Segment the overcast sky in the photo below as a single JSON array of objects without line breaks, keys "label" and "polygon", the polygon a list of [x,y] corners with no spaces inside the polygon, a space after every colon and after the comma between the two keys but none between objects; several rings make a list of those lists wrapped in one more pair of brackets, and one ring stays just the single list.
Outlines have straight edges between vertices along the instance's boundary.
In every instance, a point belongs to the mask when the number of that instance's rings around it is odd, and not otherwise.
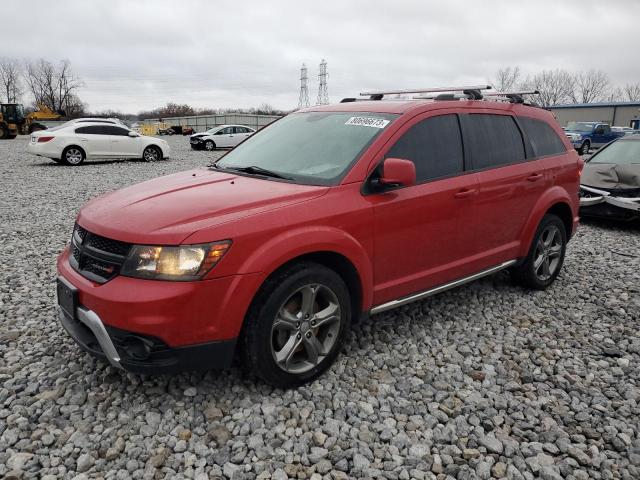
[{"label": "overcast sky", "polygon": [[500,66],[519,65],[525,73],[561,67],[571,70],[597,68],[607,72],[614,83],[640,82],[640,63],[636,45],[640,36],[640,0],[633,0],[439,1],[414,0],[406,1],[349,0],[295,1],[114,0],[104,1],[69,0],[3,1],[0,34],[0,56],[51,60],[70,59],[73,69],[87,84],[79,93],[91,110],[115,109],[131,112],[155,107],[170,101],[211,108],[250,107],[265,102],[282,109],[295,108],[298,102],[300,66],[304,61],[309,69],[309,96],[312,104],[316,101],[318,64],[323,57],[328,61],[328,88],[331,101],[372,88],[405,88],[486,82]]}]

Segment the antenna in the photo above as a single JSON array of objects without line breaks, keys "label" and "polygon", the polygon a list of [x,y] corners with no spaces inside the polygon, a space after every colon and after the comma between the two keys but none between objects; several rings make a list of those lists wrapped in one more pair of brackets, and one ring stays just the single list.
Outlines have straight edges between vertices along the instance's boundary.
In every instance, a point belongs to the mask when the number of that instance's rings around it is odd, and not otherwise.
[{"label": "antenna", "polygon": [[318,74],[319,81],[319,85],[317,101],[316,105],[325,105],[329,104],[329,101],[327,85],[327,79],[328,75],[327,70],[327,63],[325,59],[322,59],[319,68],[319,76]]},{"label": "antenna", "polygon": [[300,80],[301,81],[299,98],[298,109],[306,108],[309,107],[308,86],[308,82],[307,67],[303,62],[301,69],[301,73]]}]

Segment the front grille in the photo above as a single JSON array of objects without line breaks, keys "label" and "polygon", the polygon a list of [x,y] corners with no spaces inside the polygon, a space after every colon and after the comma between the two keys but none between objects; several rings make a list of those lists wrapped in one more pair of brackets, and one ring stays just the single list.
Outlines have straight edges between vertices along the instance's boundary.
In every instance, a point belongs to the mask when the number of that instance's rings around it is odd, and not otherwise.
[{"label": "front grille", "polygon": [[90,232],[76,224],[74,227],[71,244],[72,254],[69,260],[72,267],[82,275],[87,278],[98,283],[104,283],[110,280],[119,274],[120,269],[126,258],[131,248],[131,244],[106,238]]}]

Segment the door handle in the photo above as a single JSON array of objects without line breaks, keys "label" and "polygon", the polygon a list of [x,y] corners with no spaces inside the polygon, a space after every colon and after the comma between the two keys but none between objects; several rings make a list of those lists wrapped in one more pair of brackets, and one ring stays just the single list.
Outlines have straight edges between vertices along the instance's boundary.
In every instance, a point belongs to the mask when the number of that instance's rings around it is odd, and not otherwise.
[{"label": "door handle", "polygon": [[475,189],[470,189],[466,188],[461,190],[454,194],[454,198],[459,199],[467,198],[472,196],[478,191]]},{"label": "door handle", "polygon": [[535,173],[527,177],[527,180],[531,182],[537,181],[538,180],[542,178],[544,176],[540,173]]}]

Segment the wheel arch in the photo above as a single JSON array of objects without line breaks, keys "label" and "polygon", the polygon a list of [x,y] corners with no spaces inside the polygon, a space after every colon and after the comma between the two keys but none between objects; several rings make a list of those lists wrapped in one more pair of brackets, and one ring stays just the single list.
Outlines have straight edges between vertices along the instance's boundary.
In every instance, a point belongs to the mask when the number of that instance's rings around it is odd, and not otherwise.
[{"label": "wheel arch", "polygon": [[527,255],[532,241],[538,226],[545,214],[552,213],[560,217],[565,227],[568,241],[571,238],[573,229],[573,219],[577,216],[577,212],[572,205],[572,201],[567,191],[559,186],[555,186],[546,191],[538,200],[531,213],[521,236],[522,242],[519,256],[523,258]]}]

